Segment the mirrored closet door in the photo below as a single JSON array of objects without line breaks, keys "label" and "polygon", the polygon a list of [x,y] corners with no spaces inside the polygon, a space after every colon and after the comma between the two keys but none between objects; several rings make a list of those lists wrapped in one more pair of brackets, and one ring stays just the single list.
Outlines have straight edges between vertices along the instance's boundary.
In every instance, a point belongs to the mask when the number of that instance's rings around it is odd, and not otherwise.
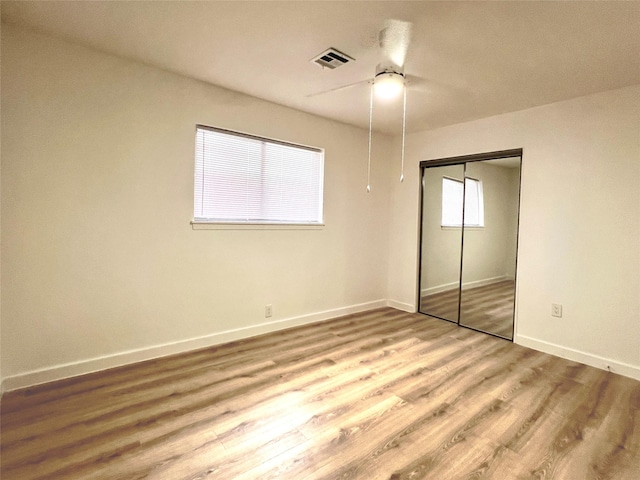
[{"label": "mirrored closet door", "polygon": [[501,152],[422,162],[421,231],[420,239],[419,312],[507,339],[513,339],[517,240],[520,181],[521,149]]},{"label": "mirrored closet door", "polygon": [[459,322],[460,276],[462,245],[462,228],[449,225],[456,220],[448,217],[447,212],[461,212],[463,197],[464,165],[447,165],[422,169],[422,191],[421,254],[422,264],[420,280],[421,291],[419,311],[434,316],[457,323]]}]

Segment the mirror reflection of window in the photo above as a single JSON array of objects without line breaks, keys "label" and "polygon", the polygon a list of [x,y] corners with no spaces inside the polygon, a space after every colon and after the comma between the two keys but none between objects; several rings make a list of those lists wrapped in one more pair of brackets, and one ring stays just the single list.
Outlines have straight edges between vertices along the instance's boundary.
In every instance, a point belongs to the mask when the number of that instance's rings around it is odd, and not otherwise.
[{"label": "mirror reflection of window", "polygon": [[466,227],[484,227],[484,203],[482,183],[479,179],[467,178],[465,180],[466,194],[465,194],[462,181],[446,177],[442,177],[442,227],[456,227],[460,228],[462,225],[462,210],[463,198],[465,199],[464,214],[464,223]]},{"label": "mirror reflection of window", "polygon": [[461,181],[445,177],[442,177],[442,227],[461,227],[462,223],[463,182]]}]

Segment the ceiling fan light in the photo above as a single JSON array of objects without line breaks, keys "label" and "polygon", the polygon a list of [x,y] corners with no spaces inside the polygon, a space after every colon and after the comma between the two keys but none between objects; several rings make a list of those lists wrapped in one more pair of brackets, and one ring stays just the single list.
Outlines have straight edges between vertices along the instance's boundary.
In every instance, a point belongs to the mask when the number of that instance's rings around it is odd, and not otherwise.
[{"label": "ceiling fan light", "polygon": [[400,95],[404,87],[404,76],[395,72],[385,72],[377,75],[374,80],[374,91],[377,97],[383,99],[391,99]]}]

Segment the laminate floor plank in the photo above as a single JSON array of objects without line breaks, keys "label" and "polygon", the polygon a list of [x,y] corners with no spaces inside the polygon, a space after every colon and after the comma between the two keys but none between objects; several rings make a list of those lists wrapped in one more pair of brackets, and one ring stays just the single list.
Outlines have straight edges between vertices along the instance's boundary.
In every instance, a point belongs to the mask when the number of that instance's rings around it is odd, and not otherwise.
[{"label": "laminate floor plank", "polygon": [[397,397],[393,397],[376,403],[372,408],[360,410],[337,425],[333,424],[325,424],[317,431],[312,439],[292,450],[270,460],[253,471],[249,471],[239,476],[237,480],[253,479],[296,478],[313,478],[317,476],[320,469],[329,465],[333,470],[343,463],[353,455],[355,445],[361,444],[361,449],[366,450],[364,445],[375,444],[388,433],[390,429],[396,428],[400,424],[419,415],[415,409]]},{"label": "laminate floor plank", "polygon": [[[205,378],[195,383],[182,382],[179,388],[170,384],[157,385],[151,390],[140,390],[137,395],[117,402],[110,401],[90,411],[77,407],[75,412],[66,410],[46,421],[39,415],[34,423],[22,428],[16,428],[18,433],[22,433],[29,442],[29,455],[41,448],[50,448],[51,439],[57,439],[57,444],[62,439],[70,444],[90,436],[99,435],[106,429],[110,430],[119,426],[136,424],[143,413],[147,419],[157,420],[157,416],[166,415],[168,405],[174,410],[188,407],[200,394],[213,400],[223,395],[228,395],[235,390],[244,390],[257,382],[252,378],[240,377],[224,382],[203,383]],[[3,447],[3,451],[24,447],[24,441],[16,445],[15,440],[16,435],[7,433],[7,442]],[[78,432],[78,439],[74,436]],[[83,410],[87,411],[82,416]]]},{"label": "laminate floor plank", "polygon": [[170,396],[177,397],[184,391],[191,391],[208,387],[215,388],[223,382],[228,389],[232,378],[241,383],[247,383],[249,376],[270,366],[274,362],[266,360],[254,363],[235,370],[219,372],[204,368],[196,371],[185,369],[184,374],[179,376],[169,374],[165,379],[158,378],[141,382],[133,386],[128,385],[123,387],[111,389],[102,389],[100,396],[105,402],[84,416],[77,415],[86,400],[83,395],[66,396],[57,402],[48,402],[40,406],[35,413],[32,409],[28,424],[20,417],[26,410],[10,413],[4,426],[8,428],[15,424],[17,428],[11,429],[5,440],[5,444],[10,444],[14,436],[29,436],[31,431],[38,433],[42,428],[41,423],[46,423],[49,430],[60,428],[66,429],[72,422],[81,422],[86,425],[95,420],[99,421],[110,415],[122,416],[126,411],[136,411],[146,405],[156,405],[158,400]]},{"label": "laminate floor plank", "polygon": [[[177,416],[184,418],[189,412],[201,410],[209,404],[217,405],[219,411],[223,404],[221,400],[221,392],[227,397],[233,399],[233,395],[229,395],[229,390],[234,387],[250,385],[256,381],[251,378],[241,378],[234,384],[232,379],[207,391],[200,391],[198,396],[189,394],[178,396],[174,394],[164,402],[158,402],[156,398],[150,402],[140,402],[134,403],[125,409],[119,409],[87,419],[85,418],[61,427],[57,418],[48,426],[49,430],[36,437],[29,437],[31,443],[27,449],[24,444],[18,445],[25,456],[33,455],[44,450],[50,449],[51,443],[55,441],[59,448],[65,444],[81,443],[82,447],[77,450],[87,449],[92,441],[105,442],[105,434],[110,434],[114,431],[126,436],[139,427],[140,417],[145,418],[145,422],[156,426],[168,418],[171,419]],[[10,453],[12,445],[4,445],[3,451]],[[280,370],[277,379],[284,375],[284,370]],[[19,460],[21,456],[17,455],[13,458]],[[292,366],[287,370],[295,370]],[[248,398],[247,394],[242,398]]]},{"label": "laminate floor plank", "polygon": [[640,479],[640,382],[545,354],[430,317],[384,308],[44,385],[5,394],[1,401],[0,476],[11,479],[128,479],[295,479],[510,479]]},{"label": "laminate floor plank", "polygon": [[468,288],[463,288],[461,292],[457,288],[422,296],[420,303],[420,311],[438,317],[457,323],[459,318],[460,324],[466,326],[506,338],[511,338],[513,331],[513,320],[515,289],[515,281],[505,280],[478,287]]}]

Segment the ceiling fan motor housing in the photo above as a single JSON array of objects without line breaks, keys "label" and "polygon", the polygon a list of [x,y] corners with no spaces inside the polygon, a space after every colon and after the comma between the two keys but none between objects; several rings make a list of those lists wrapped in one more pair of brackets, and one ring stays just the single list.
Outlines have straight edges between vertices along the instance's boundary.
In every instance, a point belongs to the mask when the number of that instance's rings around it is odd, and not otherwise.
[{"label": "ceiling fan motor housing", "polygon": [[376,75],[373,81],[373,87],[377,97],[384,99],[392,99],[398,96],[402,91],[405,86],[405,79],[404,74],[393,71],[384,71],[377,74]]},{"label": "ceiling fan motor housing", "polygon": [[375,77],[385,74],[394,74],[402,76],[404,79],[404,68],[400,66],[394,64],[390,62],[386,63],[379,63],[376,67]]}]

